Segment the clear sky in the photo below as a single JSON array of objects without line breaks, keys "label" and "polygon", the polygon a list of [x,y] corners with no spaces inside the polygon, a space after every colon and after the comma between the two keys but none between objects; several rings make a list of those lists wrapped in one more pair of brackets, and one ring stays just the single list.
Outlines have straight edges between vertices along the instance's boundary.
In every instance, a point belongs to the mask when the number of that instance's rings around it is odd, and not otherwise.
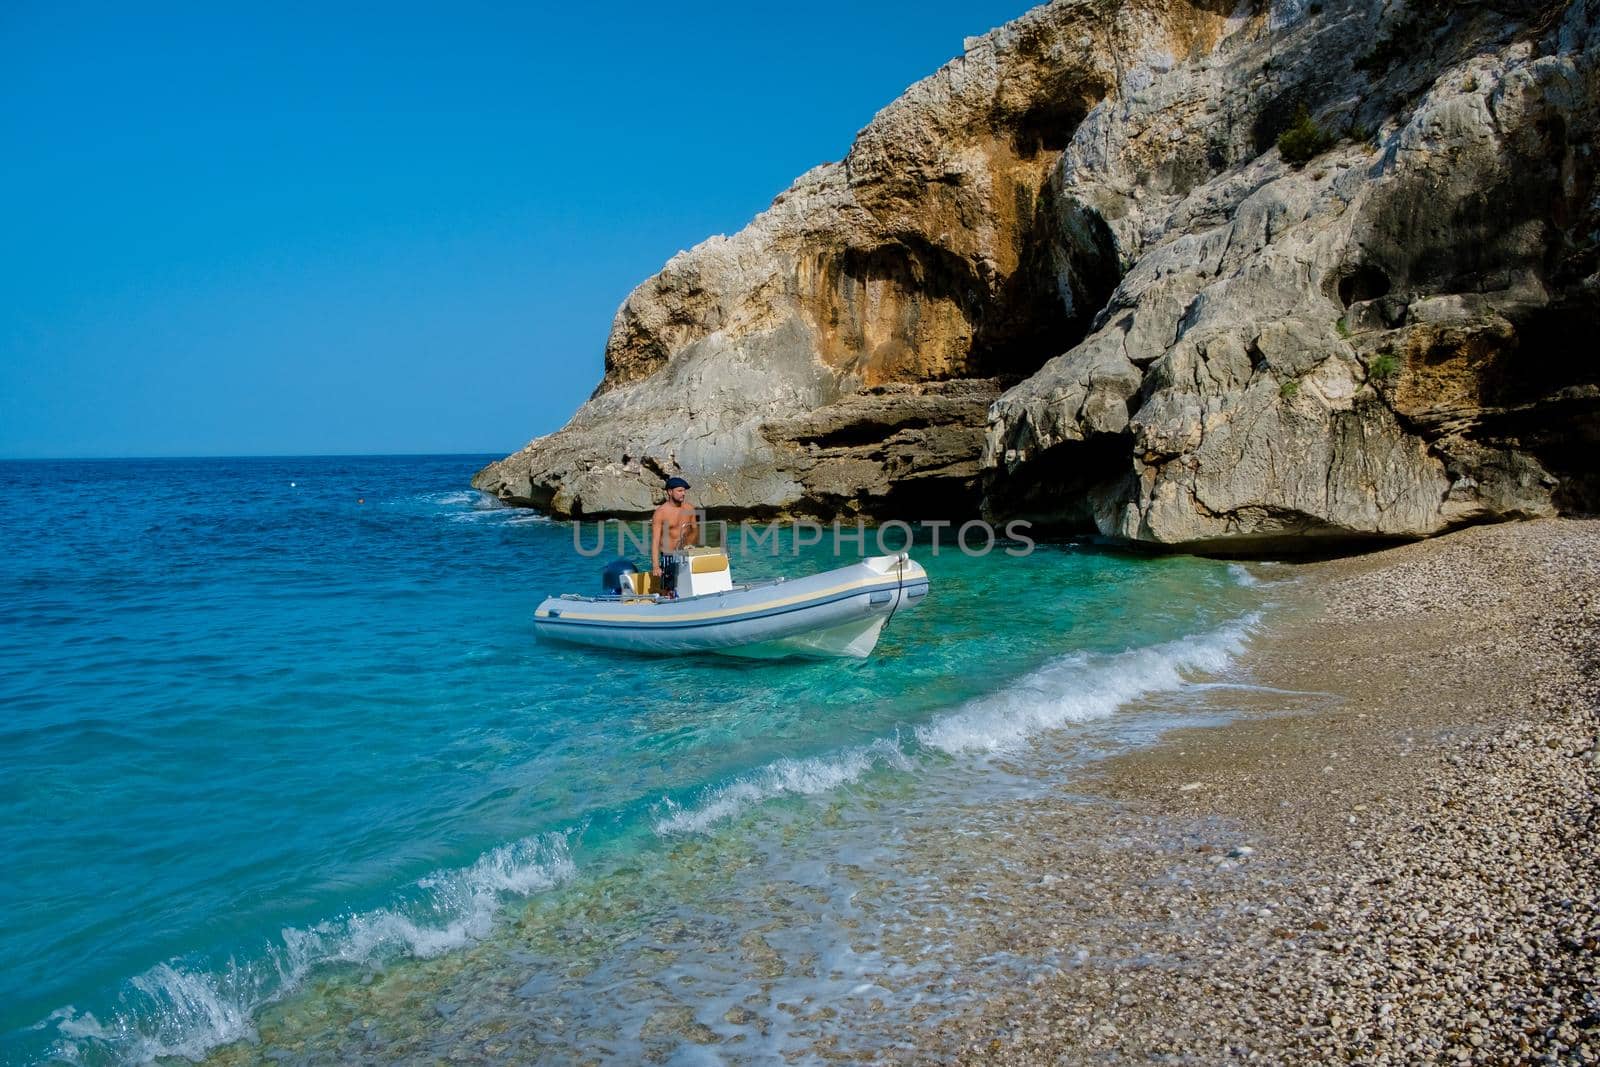
[{"label": "clear sky", "polygon": [[741,227],[804,169],[839,157],[876,110],[960,51],[961,42],[1027,10],[1028,0],[815,0],[805,5],[564,4],[79,4],[4,0],[0,19],[0,457],[509,451],[561,424],[599,381],[609,321],[624,295],[678,250]]}]

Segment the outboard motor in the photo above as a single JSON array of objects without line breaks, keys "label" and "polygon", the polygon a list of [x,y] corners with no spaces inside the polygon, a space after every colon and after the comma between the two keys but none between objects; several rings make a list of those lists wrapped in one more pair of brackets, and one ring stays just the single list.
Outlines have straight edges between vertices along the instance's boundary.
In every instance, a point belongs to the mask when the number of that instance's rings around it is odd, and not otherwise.
[{"label": "outboard motor", "polygon": [[604,593],[608,595],[630,595],[636,592],[629,576],[637,572],[633,562],[624,558],[619,558],[608,564],[603,571],[602,583]]}]

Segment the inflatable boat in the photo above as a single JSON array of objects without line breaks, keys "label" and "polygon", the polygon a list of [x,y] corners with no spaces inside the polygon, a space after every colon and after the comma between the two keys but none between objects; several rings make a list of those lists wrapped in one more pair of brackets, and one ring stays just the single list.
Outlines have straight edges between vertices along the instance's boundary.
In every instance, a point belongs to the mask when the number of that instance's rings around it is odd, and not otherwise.
[{"label": "inflatable boat", "polygon": [[637,572],[623,560],[605,569],[605,594],[596,596],[570,594],[546,599],[535,612],[535,630],[541,638],[630,652],[673,654],[714,653],[754,658],[811,657],[867,657],[872,652],[886,623],[898,612],[919,605],[930,589],[926,571],[905,554],[873,557],[804,578],[734,584],[727,555],[721,549],[691,549],[679,558],[676,597],[662,595],[653,575]]}]

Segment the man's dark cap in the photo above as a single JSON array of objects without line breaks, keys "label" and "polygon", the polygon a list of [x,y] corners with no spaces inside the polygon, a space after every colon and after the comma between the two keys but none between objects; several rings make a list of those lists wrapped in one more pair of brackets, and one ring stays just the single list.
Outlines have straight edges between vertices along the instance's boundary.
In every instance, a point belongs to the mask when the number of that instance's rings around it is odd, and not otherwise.
[{"label": "man's dark cap", "polygon": [[691,488],[690,484],[683,478],[674,476],[668,479],[665,485],[665,489],[669,491],[676,488],[682,488],[687,489]]}]

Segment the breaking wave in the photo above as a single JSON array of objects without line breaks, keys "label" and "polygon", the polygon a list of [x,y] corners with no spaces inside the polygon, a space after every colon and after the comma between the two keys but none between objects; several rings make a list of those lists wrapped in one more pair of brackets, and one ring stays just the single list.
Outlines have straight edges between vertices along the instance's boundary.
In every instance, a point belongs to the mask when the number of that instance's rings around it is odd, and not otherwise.
[{"label": "breaking wave", "polygon": [[324,965],[376,963],[403,956],[429,958],[487,937],[506,898],[524,897],[571,880],[576,873],[564,834],[547,834],[495,848],[466,868],[436,872],[418,881],[408,902],[328,921],[304,929],[286,928],[261,958],[244,963],[231,959],[222,968],[190,967],[176,961],[163,962],[129,981],[117,1008],[104,1020],[66,1006],[39,1025],[54,1027],[60,1036],[53,1051],[56,1058],[76,1063],[92,1057],[139,1064],[176,1056],[198,1061],[213,1049],[255,1036],[254,1017],[261,1008],[298,988],[307,975]]},{"label": "breaking wave", "polygon": [[[114,1009],[100,1016],[63,1007],[37,1026],[55,1031],[53,1058],[70,1062],[149,1062],[174,1056],[197,1061],[218,1047],[255,1038],[258,1011],[302,986],[310,974],[329,966],[374,964],[403,957],[431,958],[489,937],[506,902],[560,886],[578,876],[564,833],[529,838],[487,852],[468,867],[436,872],[417,881],[395,904],[299,928],[286,928],[262,954],[247,961],[201,964],[172,959],[128,981]],[[1117,653],[1076,652],[1059,658],[996,691],[973,699],[910,731],[815,757],[780,759],[699,791],[690,801],[660,800],[649,818],[657,838],[704,834],[771,800],[825,795],[880,771],[916,772],[921,762],[1018,748],[1040,733],[1111,716],[1128,702],[1181,687],[1226,684],[1194,677],[1224,671],[1239,657],[1260,616],[1253,613],[1213,630]]]},{"label": "breaking wave", "polygon": [[693,803],[683,805],[669,798],[661,801],[653,829],[661,836],[703,833],[757,805],[780,797],[818,795],[857,781],[876,768],[914,771],[913,755],[917,746],[953,755],[989,752],[1017,747],[1040,732],[1107,717],[1132,700],[1188,685],[1191,674],[1221,672],[1234,662],[1260,617],[1253,613],[1215,631],[1115,654],[1077,653],[1060,658],[1003,689],[978,698],[914,730],[914,745],[903,744],[898,735],[821,757],[776,760],[748,774],[705,789]]},{"label": "breaking wave", "polygon": [[1104,718],[1129,701],[1183,686],[1189,673],[1222,671],[1241,653],[1260,616],[1254,613],[1218,630],[1115,654],[1078,652],[1058,659],[999,691],[975,699],[960,708],[916,729],[916,738],[924,746],[952,754],[1012,749],[1042,731]]},{"label": "breaking wave", "polygon": [[730,818],[756,805],[781,796],[807,796],[821,794],[856,781],[877,766],[909,771],[913,766],[896,739],[885,738],[831,756],[802,759],[781,759],[723,785],[707,788],[694,805],[682,806],[669,799],[662,801],[663,815],[655,821],[655,831],[662,836],[705,832],[717,823]]}]

